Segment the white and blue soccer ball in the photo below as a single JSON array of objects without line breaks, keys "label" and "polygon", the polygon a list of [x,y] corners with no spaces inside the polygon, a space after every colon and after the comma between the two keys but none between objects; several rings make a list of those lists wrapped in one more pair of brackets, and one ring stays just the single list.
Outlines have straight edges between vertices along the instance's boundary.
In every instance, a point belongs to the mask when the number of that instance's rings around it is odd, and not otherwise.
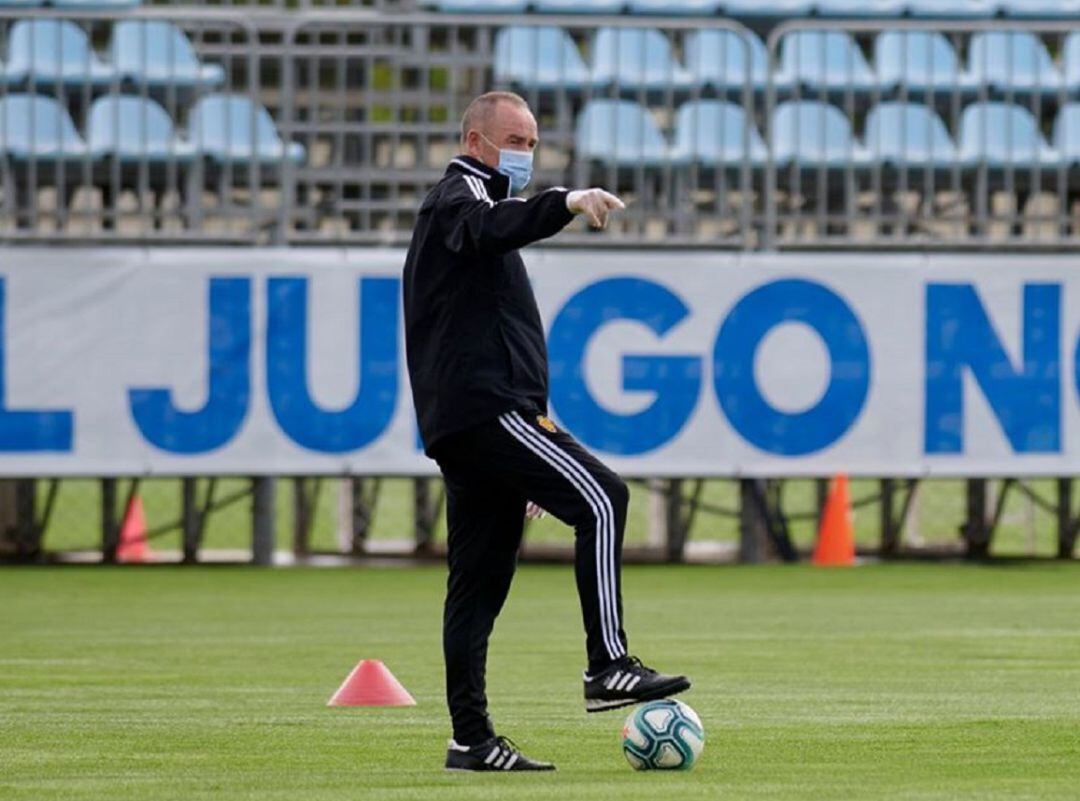
[{"label": "white and blue soccer ball", "polygon": [[636,708],[627,718],[622,731],[622,742],[624,754],[634,770],[688,770],[693,766],[703,751],[705,739],[704,729],[696,712],[686,704],[673,699],[666,699],[648,702]]}]

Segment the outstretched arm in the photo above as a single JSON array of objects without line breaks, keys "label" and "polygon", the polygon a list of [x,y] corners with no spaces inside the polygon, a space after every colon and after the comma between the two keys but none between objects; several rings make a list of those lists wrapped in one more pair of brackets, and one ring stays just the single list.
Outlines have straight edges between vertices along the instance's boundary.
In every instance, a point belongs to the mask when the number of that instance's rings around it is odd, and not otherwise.
[{"label": "outstretched arm", "polygon": [[505,253],[552,236],[568,224],[576,214],[585,213],[593,227],[604,228],[610,210],[625,207],[617,198],[601,189],[593,189],[570,191],[560,188],[549,189],[529,199],[511,198],[498,201],[492,201],[479,183],[467,176],[461,176],[460,183],[450,188],[443,201],[442,216],[447,247],[455,252],[474,251],[494,253]]}]

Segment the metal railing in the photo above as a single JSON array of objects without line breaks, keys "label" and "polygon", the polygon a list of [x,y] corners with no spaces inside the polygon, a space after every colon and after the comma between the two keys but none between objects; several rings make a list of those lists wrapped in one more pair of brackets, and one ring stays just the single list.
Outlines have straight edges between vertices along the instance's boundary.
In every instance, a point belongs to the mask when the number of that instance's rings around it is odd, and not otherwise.
[{"label": "metal railing", "polygon": [[[124,13],[0,12],[1,237],[6,240],[143,241],[333,244],[404,244],[423,196],[456,152],[459,114],[470,99],[488,88],[510,88],[527,97],[543,132],[535,186],[601,184],[629,199],[629,210],[600,238],[576,225],[556,241],[567,244],[694,246],[720,248],[1077,248],[1080,238],[1080,40],[1067,22],[797,21],[776,26],[764,44],[742,25],[722,19],[443,15],[314,7],[282,13],[272,10],[143,8]],[[109,46],[121,24],[166,22],[180,28],[207,76],[193,78],[182,46],[153,40],[118,64]],[[82,54],[53,70],[48,59],[70,46],[59,29],[28,38],[26,27],[41,21],[70,23],[83,43]],[[68,121],[53,151],[39,143],[38,114],[46,125],[58,107]],[[151,103],[177,132],[162,145],[149,132]],[[251,102],[208,120],[206,105],[223,94]],[[826,34],[849,46],[840,60],[809,38]],[[1055,61],[1031,72],[1031,43]],[[984,37],[1005,30],[1024,34],[1001,42]],[[37,105],[29,124],[4,117],[28,114]]]},{"label": "metal railing", "polygon": [[[1080,118],[1069,109],[1080,97],[1080,38],[1072,51],[1066,47],[1077,27],[1065,22],[1020,23],[991,20],[960,22],[893,20],[884,23],[793,21],[778,26],[768,37],[770,87],[764,115],[770,143],[768,239],[777,247],[960,248],[964,247],[1075,248],[1080,240],[1080,157]],[[802,153],[799,143],[790,151],[772,145],[793,122],[796,144],[814,133],[797,130],[807,115],[777,116],[782,107],[806,102],[837,108],[851,125],[849,139],[827,143],[827,153]],[[853,46],[842,65],[814,63],[817,53],[806,53],[807,35],[846,36]],[[1039,48],[1061,63],[1038,63]],[[802,67],[804,76],[785,68],[794,61]]]}]

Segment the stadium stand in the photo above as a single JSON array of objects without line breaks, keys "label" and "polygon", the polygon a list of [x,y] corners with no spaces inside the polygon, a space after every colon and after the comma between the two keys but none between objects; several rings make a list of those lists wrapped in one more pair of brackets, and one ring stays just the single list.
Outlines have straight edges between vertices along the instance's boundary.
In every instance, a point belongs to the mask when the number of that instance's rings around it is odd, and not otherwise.
[{"label": "stadium stand", "polygon": [[524,13],[528,7],[526,0],[439,0],[437,6],[439,10],[449,13]]},{"label": "stadium stand", "polygon": [[[881,230],[852,214],[892,186],[918,179],[921,197],[960,196],[961,224],[928,235],[954,246],[981,246],[991,226],[973,210],[1010,207],[999,197],[980,196],[1038,182],[1017,173],[1058,169],[1077,150],[1068,137],[1080,93],[1080,34],[1065,23],[1019,21],[1033,6],[1015,3],[937,3],[831,0],[761,4],[731,0],[688,0],[680,6],[641,0],[604,4],[643,19],[564,12],[553,26],[543,12],[554,6],[505,0],[443,0],[440,11],[498,11],[506,17],[419,15],[411,2],[384,2],[380,14],[325,10],[310,19],[302,7],[289,16],[174,6],[167,18],[139,10],[81,18],[78,12],[0,10],[1,97],[16,98],[29,91],[55,98],[68,132],[91,143],[60,160],[80,167],[56,170],[47,147],[29,151],[17,139],[2,143],[6,159],[34,162],[31,185],[4,194],[0,225],[32,217],[19,204],[57,204],[41,191],[57,173],[89,222],[110,212],[96,196],[115,199],[125,187],[152,184],[165,168],[176,192],[188,192],[187,177],[204,187],[202,195],[186,194],[194,213],[183,222],[192,235],[297,241],[398,242],[407,236],[418,201],[453,152],[462,100],[486,86],[523,92],[537,111],[544,134],[536,185],[572,184],[598,167],[614,170],[599,176],[635,200],[635,216],[614,241],[707,236],[712,218],[726,213],[735,172],[748,177],[735,194],[752,208],[737,236],[717,239],[728,246],[767,241],[819,244],[821,226],[789,227],[799,235],[778,241],[772,208],[789,203],[815,170],[829,177],[815,213],[828,215],[837,246],[873,246]],[[1074,169],[1054,184],[1057,232],[1049,241],[1073,247],[1080,222]],[[56,236],[64,232],[16,225],[20,236]],[[915,12],[936,21],[931,29],[904,21]],[[816,14],[817,22],[788,26],[787,16]],[[140,159],[147,169],[139,179],[133,169]],[[843,23],[848,11],[867,21]]]},{"label": "stadium stand", "polygon": [[597,32],[594,44],[593,67],[593,83],[599,85],[612,85],[625,88],[662,89],[683,90],[693,84],[693,78],[680,64],[673,52],[670,39],[659,30],[651,29],[633,29],[604,27]]},{"label": "stadium stand", "polygon": [[1006,172],[1054,169],[1061,164],[1061,155],[1048,144],[1040,131],[1038,122],[1027,109],[1014,105],[996,102],[970,104],[963,112],[958,136],[961,162],[967,164],[985,163],[996,175]]},{"label": "stadium stand", "polygon": [[625,9],[626,4],[625,0],[533,0],[533,8],[540,13],[565,14],[619,14]]},{"label": "stadium stand", "polygon": [[511,26],[500,30],[496,33],[494,68],[496,80],[513,84],[526,89],[568,89],[579,90],[595,84],[592,75],[573,40],[565,30],[555,27],[533,27]]},{"label": "stadium stand", "polygon": [[803,170],[813,170],[823,167],[829,169],[865,169],[872,161],[872,155],[865,150],[854,135],[851,122],[840,109],[832,105],[816,101],[789,101],[778,106],[772,119],[772,148],[776,164]]},{"label": "stadium stand", "polygon": [[75,161],[84,158],[89,152],[67,111],[61,104],[51,97],[26,94],[11,94],[0,99],[0,120],[3,132],[3,152],[16,163],[27,164],[36,161],[39,170],[54,168],[62,163]]},{"label": "stadium stand", "polygon": [[746,165],[756,171],[764,168],[768,158],[766,146],[755,126],[741,106],[730,102],[707,100],[687,102],[679,108],[675,127],[677,160],[683,163],[699,162],[704,167],[734,169]]},{"label": "stadium stand", "polygon": [[106,95],[95,100],[89,111],[87,125],[87,140],[91,156],[96,159],[114,158],[128,164],[147,163],[151,168],[172,162],[190,163],[199,153],[194,145],[180,138],[168,113],[154,100],[140,97]]},{"label": "stadium stand", "polygon": [[976,32],[970,43],[968,70],[971,81],[977,84],[984,84],[996,94],[1039,93],[1053,95],[1059,92],[1063,83],[1061,74],[1054,65],[1048,51],[1040,39],[1030,32]]},{"label": "stadium stand", "polygon": [[1074,32],[1066,36],[1062,50],[1063,80],[1069,92],[1074,95],[1080,94],[1080,32]]},{"label": "stadium stand", "polygon": [[881,32],[874,40],[874,69],[883,86],[894,92],[903,89],[908,95],[920,97],[939,94],[945,95],[957,92],[969,95],[978,88],[977,78],[965,72],[954,47],[943,34],[913,30]]},{"label": "stadium stand", "polygon": [[714,15],[723,5],[722,0],[676,0],[672,2],[668,0],[629,0],[627,7],[627,12],[633,15],[657,15],[668,16],[672,15],[701,16]]},{"label": "stadium stand", "polygon": [[104,86],[114,81],[117,76],[114,68],[100,60],[94,52],[85,31],[72,21],[51,19],[17,20],[12,27],[8,39],[8,60],[3,73],[6,84],[20,87],[35,84],[46,90],[58,84],[79,87],[85,86],[96,87]]},{"label": "stadium stand", "polygon": [[853,38],[845,32],[793,31],[783,36],[780,46],[779,83],[785,86],[798,87],[807,92],[813,91],[868,93],[880,84]]},{"label": "stadium stand", "polygon": [[282,161],[301,162],[305,159],[305,149],[300,143],[282,141],[268,111],[245,96],[214,93],[200,98],[191,111],[189,120],[190,136],[201,151],[222,164],[261,165],[273,166]]},{"label": "stadium stand", "polygon": [[915,174],[925,171],[947,171],[958,164],[957,146],[950,136],[943,120],[929,107],[915,103],[899,102],[886,102],[874,106],[867,115],[865,134],[866,147],[883,167]]},{"label": "stadium stand", "polygon": [[112,32],[110,51],[112,64],[119,73],[137,85],[146,85],[155,89],[170,86],[188,88],[199,87],[214,88],[221,85],[225,78],[223,67],[215,64],[201,64],[189,41],[182,31],[168,21],[122,20],[115,25]]},{"label": "stadium stand", "polygon": [[841,17],[845,18],[858,17],[865,18],[888,17],[898,17],[904,14],[907,6],[903,0],[828,0],[816,4],[815,10],[818,15],[824,17]]},{"label": "stadium stand", "polygon": [[54,7],[67,9],[80,10],[119,10],[138,7],[140,0],[48,0]]},{"label": "stadium stand", "polygon": [[[733,30],[712,29],[688,32],[685,47],[687,66],[696,86],[707,86],[719,91],[744,89],[748,85],[757,90],[763,90],[768,84],[768,55],[764,43],[753,33],[740,34]],[[782,90],[787,88],[779,76],[774,80],[776,86]]]},{"label": "stadium stand", "polygon": [[588,103],[577,118],[576,148],[580,158],[623,166],[635,166],[652,167],[673,162],[674,154],[647,109],[633,101],[625,100],[596,100]]},{"label": "stadium stand", "polygon": [[1061,108],[1056,117],[1053,128],[1053,144],[1064,162],[1073,170],[1080,168],[1080,103],[1069,103]]}]

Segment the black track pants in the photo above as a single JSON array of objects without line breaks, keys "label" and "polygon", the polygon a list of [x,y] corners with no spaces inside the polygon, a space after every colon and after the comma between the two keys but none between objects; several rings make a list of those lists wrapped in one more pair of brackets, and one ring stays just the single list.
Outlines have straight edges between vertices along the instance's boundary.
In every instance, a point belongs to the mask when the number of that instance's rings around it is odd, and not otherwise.
[{"label": "black track pants", "polygon": [[597,671],[627,653],[622,621],[620,565],[628,495],[627,485],[564,431],[550,431],[540,422],[535,412],[514,412],[446,440],[435,454],[446,483],[449,544],[449,578],[444,614],[444,648],[448,699],[456,742],[471,746],[494,734],[487,712],[485,673],[488,639],[511,585],[523,530],[526,501],[532,501],[575,529],[576,581],[582,610],[590,672]]}]

